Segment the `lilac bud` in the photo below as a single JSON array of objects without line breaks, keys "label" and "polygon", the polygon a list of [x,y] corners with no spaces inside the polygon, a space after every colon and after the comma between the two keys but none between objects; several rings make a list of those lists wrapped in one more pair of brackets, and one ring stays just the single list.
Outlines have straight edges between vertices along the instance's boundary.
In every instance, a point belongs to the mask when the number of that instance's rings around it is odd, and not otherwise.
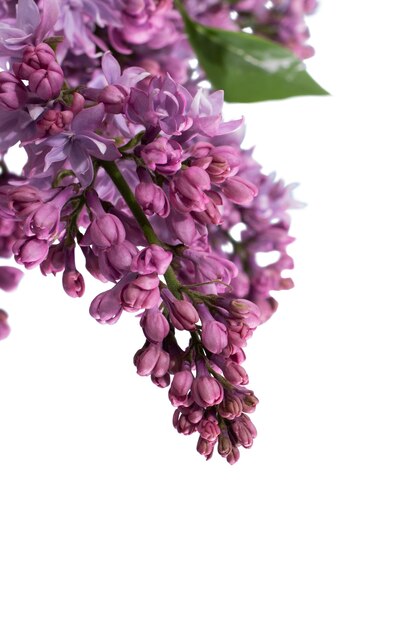
[{"label": "lilac bud", "polygon": [[131,269],[141,274],[150,274],[155,272],[160,275],[165,273],[171,262],[173,257],[172,253],[167,251],[155,244],[151,244],[151,245],[143,249],[132,264]]},{"label": "lilac bud", "polygon": [[93,220],[87,232],[89,235],[93,244],[101,249],[106,250],[112,246],[123,243],[126,237],[125,229],[119,218],[110,214],[106,214]]},{"label": "lilac bud", "polygon": [[240,453],[238,448],[234,446],[233,446],[230,453],[226,457],[229,464],[233,465],[238,461],[240,457]]},{"label": "lilac bud", "polygon": [[11,208],[19,215],[22,213],[26,214],[29,210],[37,208],[33,206],[41,201],[41,195],[38,189],[29,185],[23,185],[10,190],[8,197],[8,201]]},{"label": "lilac bud", "polygon": [[234,385],[246,385],[248,382],[248,375],[243,367],[237,363],[229,360],[226,363],[223,368],[223,372],[226,379]]},{"label": "lilac bud", "polygon": [[23,272],[17,268],[5,266],[1,266],[0,269],[0,289],[7,291],[11,291],[15,289],[18,285],[23,276]]},{"label": "lilac bud", "polygon": [[192,386],[192,395],[195,402],[201,407],[206,408],[217,405],[222,401],[224,394],[222,385],[214,378],[208,375],[200,376],[194,379]]},{"label": "lilac bud", "polygon": [[115,268],[123,272],[128,271],[137,255],[137,248],[132,242],[127,239],[121,243],[113,245],[111,248],[105,251],[101,251],[101,253],[106,255],[108,263]]},{"label": "lilac bud", "polygon": [[117,291],[112,289],[99,294],[93,300],[90,306],[89,312],[92,317],[102,324],[113,324],[117,322],[121,315],[123,310],[121,305],[119,296]]},{"label": "lilac bud", "polygon": [[203,418],[204,414],[204,410],[196,405],[195,403],[192,403],[190,407],[187,407],[187,416],[189,421],[194,424],[198,424]]},{"label": "lilac bud", "polygon": [[169,393],[169,399],[173,406],[178,407],[186,404],[188,394],[191,388],[193,381],[193,376],[189,370],[183,370],[174,374]]},{"label": "lilac bud", "polygon": [[32,268],[40,264],[46,257],[48,253],[48,243],[44,240],[40,240],[34,237],[29,239],[21,239],[16,241],[13,247],[13,252],[15,255],[16,262],[23,264],[28,269]]},{"label": "lilac bud", "polygon": [[253,438],[254,440],[253,432],[245,421],[239,417],[231,422],[232,431],[237,441],[237,445],[241,445],[245,448],[250,448],[253,444]]},{"label": "lilac bud", "polygon": [[56,62],[56,57],[52,48],[47,43],[41,43],[35,46],[27,45],[23,51],[22,61],[19,63],[14,63],[13,70],[18,77],[22,79],[29,79],[33,72],[40,69],[47,69],[51,64]]},{"label": "lilac bud", "polygon": [[171,198],[174,205],[178,211],[188,213],[192,211],[204,211],[208,200],[205,191],[211,189],[211,184],[210,179],[206,171],[201,168],[192,166],[177,173],[170,186],[171,192]]},{"label": "lilac bud", "polygon": [[63,286],[64,290],[70,297],[75,298],[82,297],[84,293],[85,289],[85,285],[83,277],[79,271],[75,270],[65,270],[63,274],[62,281]]},{"label": "lilac bud", "polygon": [[147,376],[151,374],[157,377],[162,377],[168,372],[170,359],[168,353],[162,349],[161,344],[152,343],[145,346],[136,353],[134,357],[134,364],[137,369],[138,376]]},{"label": "lilac bud", "polygon": [[218,422],[214,416],[209,415],[209,416],[203,418],[198,424],[197,429],[201,437],[206,440],[213,443],[216,441],[221,432]]},{"label": "lilac bud", "polygon": [[162,188],[152,182],[142,182],[135,188],[135,195],[136,199],[143,209],[146,214],[149,215],[156,214],[163,218],[168,216],[170,209],[166,195]]},{"label": "lilac bud", "polygon": [[252,391],[248,390],[247,390],[242,399],[243,410],[250,413],[254,412],[259,402],[258,398],[256,397]]},{"label": "lilac bud", "polygon": [[178,171],[181,167],[183,151],[181,145],[177,142],[171,139],[164,137],[159,137],[153,141],[140,147],[138,152],[148,169],[158,171],[165,175],[171,175]]},{"label": "lilac bud", "polygon": [[169,309],[170,319],[173,325],[179,330],[187,330],[191,331],[195,329],[195,325],[199,320],[199,315],[194,306],[189,301],[183,300],[177,300],[173,298],[173,302],[167,302]]},{"label": "lilac bud", "polygon": [[233,299],[229,304],[229,309],[232,315],[237,319],[242,319],[249,328],[254,329],[259,325],[260,321],[260,313],[259,309],[256,304],[248,300],[242,299]]},{"label": "lilac bud", "polygon": [[36,124],[38,131],[41,136],[50,135],[52,136],[60,133],[69,126],[73,118],[73,112],[69,110],[62,111],[55,109],[49,109],[43,114],[41,118]]},{"label": "lilac bud", "polygon": [[60,219],[60,208],[51,203],[39,204],[41,205],[29,216],[25,222],[25,231],[28,236],[32,234],[36,236],[39,239],[50,240],[54,238],[58,230]]},{"label": "lilac bud", "polygon": [[229,437],[225,432],[221,433],[218,439],[218,452],[221,456],[225,458],[229,456],[232,451],[232,443]]},{"label": "lilac bud", "polygon": [[188,416],[185,415],[177,408],[173,415],[173,425],[176,430],[181,434],[188,435],[193,434],[196,430],[196,426],[188,420]]},{"label": "lilac bud", "polygon": [[7,322],[8,316],[6,312],[4,310],[0,309],[0,340],[7,338],[10,333],[10,328]]},{"label": "lilac bud", "polygon": [[223,400],[218,408],[219,415],[225,419],[232,420],[237,417],[241,415],[243,408],[242,400],[237,396],[231,397],[228,393]]},{"label": "lilac bud", "polygon": [[171,378],[169,373],[164,374],[166,375],[160,376],[156,376],[152,374],[151,379],[152,383],[158,387],[163,389],[168,387],[170,384]]},{"label": "lilac bud", "polygon": [[202,437],[199,437],[199,439],[197,445],[197,451],[208,460],[212,457],[213,452],[215,444],[215,442],[210,442]]},{"label": "lilac bud", "polygon": [[202,343],[208,350],[214,354],[220,354],[224,348],[228,345],[228,334],[225,325],[219,322],[213,320],[203,322],[202,335]]},{"label": "lilac bud", "polygon": [[27,91],[23,83],[11,73],[6,71],[0,72],[0,110],[12,111],[20,109],[25,105],[27,98]]},{"label": "lilac bud", "polygon": [[60,272],[64,270],[65,266],[65,252],[64,247],[62,243],[50,246],[47,256],[40,266],[41,271],[44,276],[51,274],[55,275]]},{"label": "lilac bud", "polygon": [[169,324],[166,318],[157,307],[145,311],[141,319],[141,326],[146,337],[150,342],[157,343],[161,343],[168,334],[169,332]]},{"label": "lilac bud", "polygon": [[118,114],[123,112],[125,102],[129,94],[127,90],[123,86],[117,85],[108,85],[100,91],[97,100],[105,105],[105,112],[112,114]]},{"label": "lilac bud", "polygon": [[225,180],[222,190],[226,197],[237,204],[246,205],[250,203],[258,193],[257,187],[248,181],[239,177],[233,177]]},{"label": "lilac bud", "polygon": [[29,89],[40,98],[46,101],[56,97],[60,94],[61,89],[64,82],[64,76],[63,71],[59,65],[55,62],[54,62],[49,65],[47,69],[40,69],[32,72],[29,77]]},{"label": "lilac bud", "polygon": [[141,275],[123,287],[121,294],[121,300],[124,310],[131,312],[136,312],[143,308],[147,309],[155,307],[160,302],[159,280],[158,275],[155,273],[141,276]]}]

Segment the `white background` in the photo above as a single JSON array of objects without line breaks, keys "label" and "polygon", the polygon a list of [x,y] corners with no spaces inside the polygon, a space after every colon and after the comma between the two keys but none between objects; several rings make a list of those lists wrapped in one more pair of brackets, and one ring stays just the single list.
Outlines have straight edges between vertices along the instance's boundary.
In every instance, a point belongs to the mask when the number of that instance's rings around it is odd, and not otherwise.
[{"label": "white background", "polygon": [[[268,170],[277,169],[287,181],[301,181],[297,196],[309,205],[294,215],[295,290],[281,295],[280,313],[257,333],[247,354],[252,386],[261,400],[255,419],[260,433],[255,445],[232,469],[218,457],[207,463],[194,451],[195,441],[178,435],[171,426],[171,409],[165,393],[136,375],[130,359],[142,340],[136,321],[128,316],[114,327],[101,327],[88,316],[89,297],[73,302],[62,292],[58,279],[41,277],[37,269],[24,279],[18,292],[3,297],[2,305],[9,311],[14,333],[0,347],[1,397],[0,446],[0,623],[5,626],[217,625],[310,626],[416,626],[418,622],[417,406],[416,391],[417,359],[417,91],[416,10],[414,1],[323,0],[319,14],[309,22],[317,55],[308,65],[312,74],[334,95],[330,98],[309,98],[245,107],[249,143]],[[242,112],[243,106],[230,107],[231,116]]]}]

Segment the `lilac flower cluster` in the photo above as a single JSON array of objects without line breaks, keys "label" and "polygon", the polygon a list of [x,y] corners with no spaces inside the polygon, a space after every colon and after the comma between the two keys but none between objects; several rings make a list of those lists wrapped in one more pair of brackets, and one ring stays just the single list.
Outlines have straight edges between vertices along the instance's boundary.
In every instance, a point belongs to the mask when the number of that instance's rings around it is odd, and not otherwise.
[{"label": "lilac flower cluster", "polygon": [[[215,449],[232,464],[239,459],[239,447],[250,448],[257,431],[249,417],[259,401],[248,387],[244,350],[255,329],[278,307],[270,292],[290,288],[293,282],[282,274],[293,266],[286,249],[290,242],[288,209],[295,206],[290,187],[264,174],[250,152],[242,149],[242,121],[225,122],[222,117],[223,93],[188,88],[161,69],[159,53],[179,37],[179,16],[169,0],[67,2],[19,0],[15,13],[10,3],[1,4],[0,50],[6,69],[0,73],[0,154],[20,140],[29,158],[21,176],[12,175],[3,167],[0,188],[0,256],[11,256],[27,269],[39,266],[44,275],[60,275],[64,291],[72,298],[84,296],[84,279],[75,254],[84,259],[85,270],[102,283],[112,284],[93,299],[89,313],[101,324],[115,324],[125,312],[137,315],[144,342],[133,358],[138,375],[149,376],[156,386],[167,389],[174,410],[173,424],[180,434],[199,433],[197,451],[209,460]],[[22,272],[9,267],[0,269],[0,288],[8,290],[16,285]],[[155,58],[138,66],[139,46],[155,50]],[[0,339],[8,334],[7,315],[0,310]],[[261,253],[276,252],[276,260],[266,266],[259,262]],[[110,42],[122,65],[107,48]],[[133,65],[126,64],[127,53],[132,53]]]}]

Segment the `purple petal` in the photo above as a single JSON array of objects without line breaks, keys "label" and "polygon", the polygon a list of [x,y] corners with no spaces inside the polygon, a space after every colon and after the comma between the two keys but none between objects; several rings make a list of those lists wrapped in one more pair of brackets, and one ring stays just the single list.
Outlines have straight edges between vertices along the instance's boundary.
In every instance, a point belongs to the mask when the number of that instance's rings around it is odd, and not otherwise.
[{"label": "purple petal", "polygon": [[0,52],[8,54],[12,51],[17,50],[23,48],[26,43],[30,41],[31,35],[20,29],[13,27],[5,23],[0,25]]},{"label": "purple petal", "polygon": [[71,143],[67,142],[53,147],[46,155],[45,160],[44,172],[50,168],[52,164],[64,161],[67,159]]},{"label": "purple petal", "polygon": [[72,127],[76,135],[83,134],[85,133],[82,131],[93,131],[100,126],[104,116],[105,108],[103,103],[87,108],[83,109],[73,120]]},{"label": "purple petal", "polygon": [[42,42],[47,34],[51,31],[57,20],[59,16],[59,8],[57,0],[43,0],[43,5],[40,23],[36,30],[36,43]]},{"label": "purple petal", "polygon": [[85,187],[91,183],[93,179],[93,165],[90,156],[85,148],[80,141],[76,140],[72,142],[71,149],[69,156],[69,159],[71,167],[76,174],[81,184]]},{"label": "purple petal", "polygon": [[79,141],[82,142],[83,147],[92,155],[99,159],[112,160],[119,158],[120,154],[113,142],[113,140],[97,135],[92,132],[87,131],[79,137]]},{"label": "purple petal", "polygon": [[16,7],[16,27],[22,30],[28,34],[33,34],[40,23],[40,17],[39,10],[34,0],[19,0]]},{"label": "purple petal", "polygon": [[102,58],[102,69],[105,76],[109,84],[117,84],[121,77],[121,71],[119,63],[109,51],[106,51]]}]

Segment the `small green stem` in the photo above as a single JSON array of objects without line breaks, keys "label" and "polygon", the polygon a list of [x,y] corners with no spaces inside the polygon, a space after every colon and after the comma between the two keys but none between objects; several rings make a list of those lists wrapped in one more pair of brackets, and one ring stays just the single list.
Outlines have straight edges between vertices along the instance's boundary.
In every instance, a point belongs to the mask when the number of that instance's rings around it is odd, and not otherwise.
[{"label": "small green stem", "polygon": [[[164,248],[166,247],[158,237],[147,217],[138,203],[132,191],[115,162],[107,161],[97,161],[100,165],[107,173],[115,185],[131,211],[140,227],[145,237],[149,244],[155,244]],[[177,278],[173,269],[170,265],[164,275],[169,289],[177,299],[181,299],[181,285]]]}]

